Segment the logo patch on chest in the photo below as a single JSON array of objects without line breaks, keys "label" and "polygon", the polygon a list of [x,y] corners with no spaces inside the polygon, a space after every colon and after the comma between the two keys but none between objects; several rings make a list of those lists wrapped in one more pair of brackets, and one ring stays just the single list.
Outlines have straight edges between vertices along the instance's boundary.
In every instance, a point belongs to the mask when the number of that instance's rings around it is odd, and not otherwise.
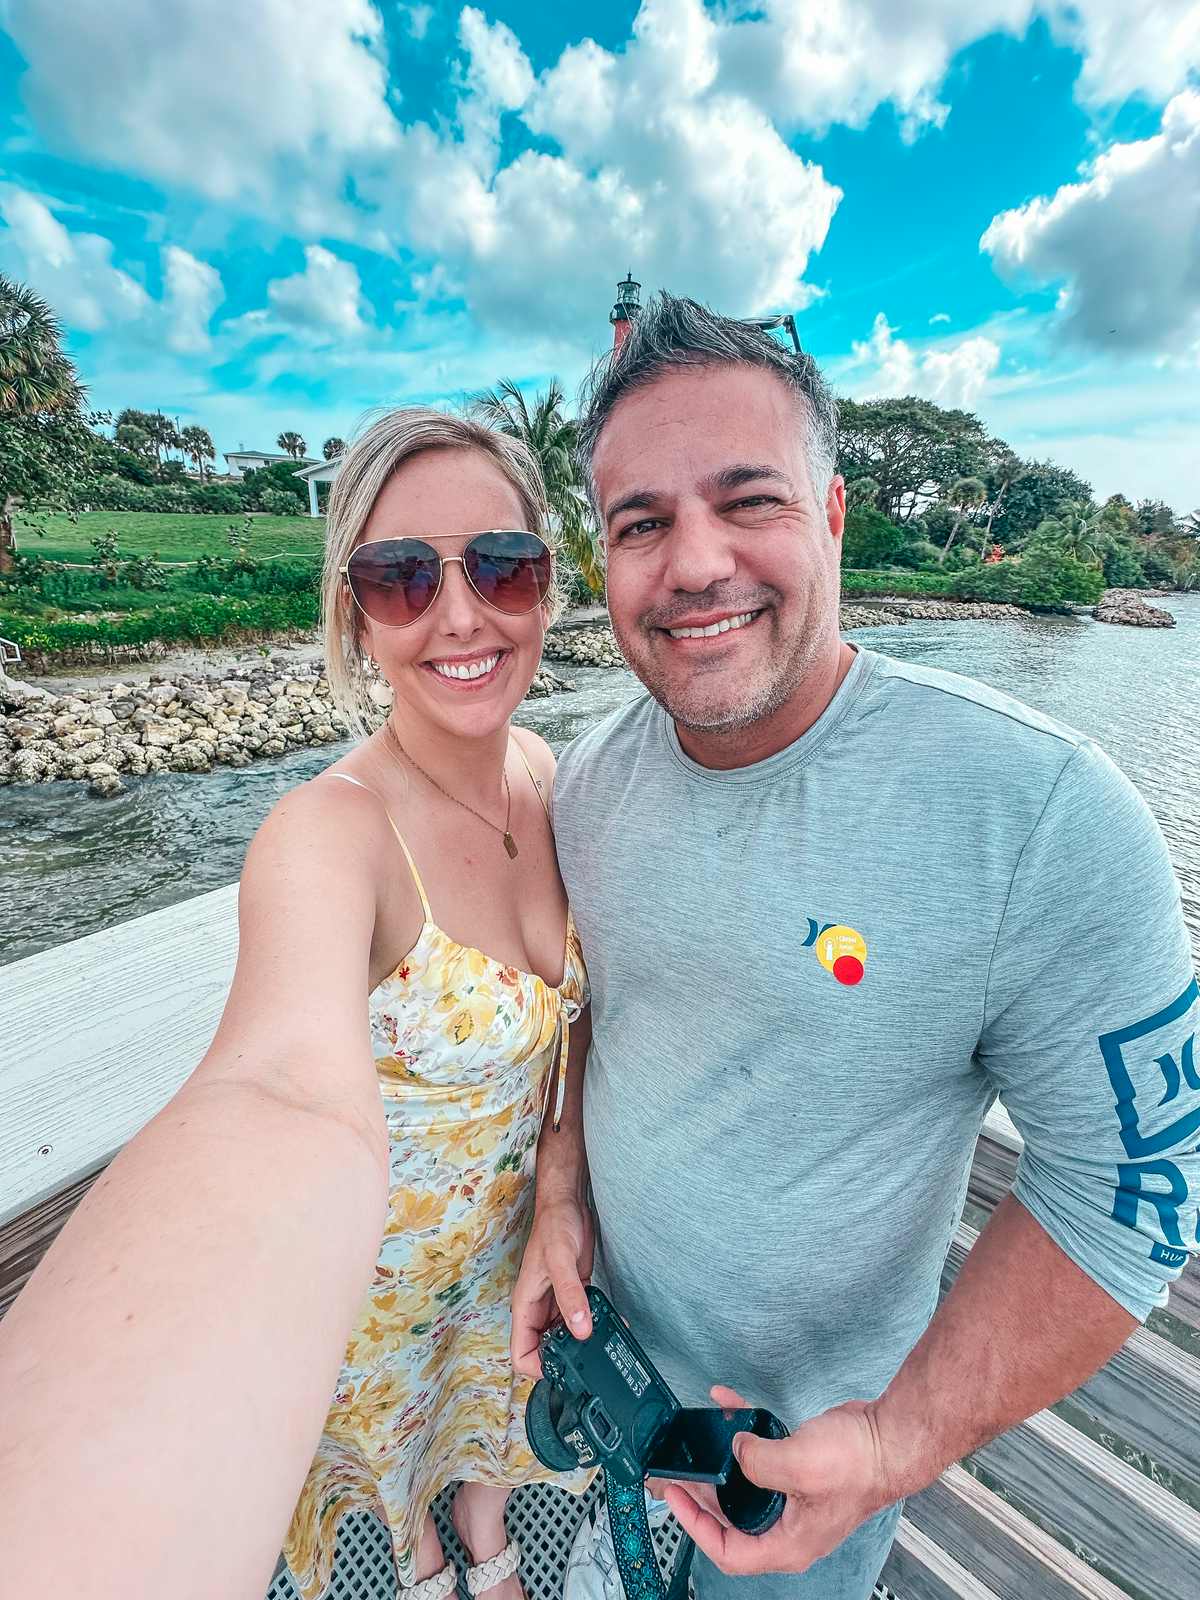
[{"label": "logo patch on chest", "polygon": [[820,965],[842,985],[855,986],[864,978],[868,951],[866,941],[856,929],[843,924],[829,924],[822,926],[810,917],[808,933],[802,948],[813,947]]}]

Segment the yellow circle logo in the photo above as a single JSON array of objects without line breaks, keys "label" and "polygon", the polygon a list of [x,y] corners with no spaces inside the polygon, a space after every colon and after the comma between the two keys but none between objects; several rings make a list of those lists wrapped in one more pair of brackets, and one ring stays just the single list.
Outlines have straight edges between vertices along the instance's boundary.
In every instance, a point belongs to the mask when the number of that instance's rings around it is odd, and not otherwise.
[{"label": "yellow circle logo", "polygon": [[867,956],[867,945],[861,934],[849,926],[837,925],[822,932],[817,939],[815,948],[819,963],[843,985],[852,986],[858,984],[864,976]]}]

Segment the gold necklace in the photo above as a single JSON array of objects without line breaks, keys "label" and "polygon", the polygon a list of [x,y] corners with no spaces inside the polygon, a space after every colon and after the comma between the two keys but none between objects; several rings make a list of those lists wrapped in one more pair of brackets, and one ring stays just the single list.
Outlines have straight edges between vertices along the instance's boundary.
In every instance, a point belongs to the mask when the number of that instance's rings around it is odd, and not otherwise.
[{"label": "gold necklace", "polygon": [[502,773],[506,795],[506,816],[503,828],[492,822],[467,803],[447,791],[403,748],[389,720],[385,724],[385,736],[390,738],[400,755],[448,800],[468,811],[495,831],[501,834],[504,848],[510,859],[518,857],[518,847],[509,829],[511,814],[511,790],[505,767]]}]

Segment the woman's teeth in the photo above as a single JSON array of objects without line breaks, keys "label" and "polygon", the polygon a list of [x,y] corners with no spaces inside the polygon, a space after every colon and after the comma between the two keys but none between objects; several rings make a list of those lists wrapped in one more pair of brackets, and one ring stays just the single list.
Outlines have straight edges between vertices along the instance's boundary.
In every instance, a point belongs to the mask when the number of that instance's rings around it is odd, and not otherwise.
[{"label": "woman's teeth", "polygon": [[675,639],[709,637],[743,627],[754,619],[758,613],[753,611],[730,618],[723,619],[705,627],[686,627],[667,630],[670,636]]},{"label": "woman's teeth", "polygon": [[497,653],[468,664],[458,664],[443,662],[434,662],[430,663],[434,671],[444,677],[465,680],[477,679],[490,673],[496,666],[500,659],[501,654]]}]

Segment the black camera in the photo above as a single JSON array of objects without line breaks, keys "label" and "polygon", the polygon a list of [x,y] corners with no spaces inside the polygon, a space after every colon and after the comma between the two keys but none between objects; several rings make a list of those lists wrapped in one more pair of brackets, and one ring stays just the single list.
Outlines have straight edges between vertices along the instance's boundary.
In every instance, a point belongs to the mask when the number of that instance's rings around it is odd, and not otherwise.
[{"label": "black camera", "polygon": [[741,1471],[731,1447],[736,1433],[747,1432],[771,1439],[787,1438],[787,1429],[771,1412],[758,1408],[726,1412],[718,1408],[683,1408],[606,1297],[592,1285],[587,1291],[594,1329],[586,1340],[577,1340],[560,1318],[541,1336],[540,1353],[544,1378],[534,1386],[527,1408],[526,1425],[530,1446],[541,1463],[557,1472],[601,1466],[615,1482],[640,1486],[647,1477],[713,1483],[721,1510],[735,1528],[750,1534],[762,1534],[776,1522],[783,1511],[784,1494],[755,1485]]}]

